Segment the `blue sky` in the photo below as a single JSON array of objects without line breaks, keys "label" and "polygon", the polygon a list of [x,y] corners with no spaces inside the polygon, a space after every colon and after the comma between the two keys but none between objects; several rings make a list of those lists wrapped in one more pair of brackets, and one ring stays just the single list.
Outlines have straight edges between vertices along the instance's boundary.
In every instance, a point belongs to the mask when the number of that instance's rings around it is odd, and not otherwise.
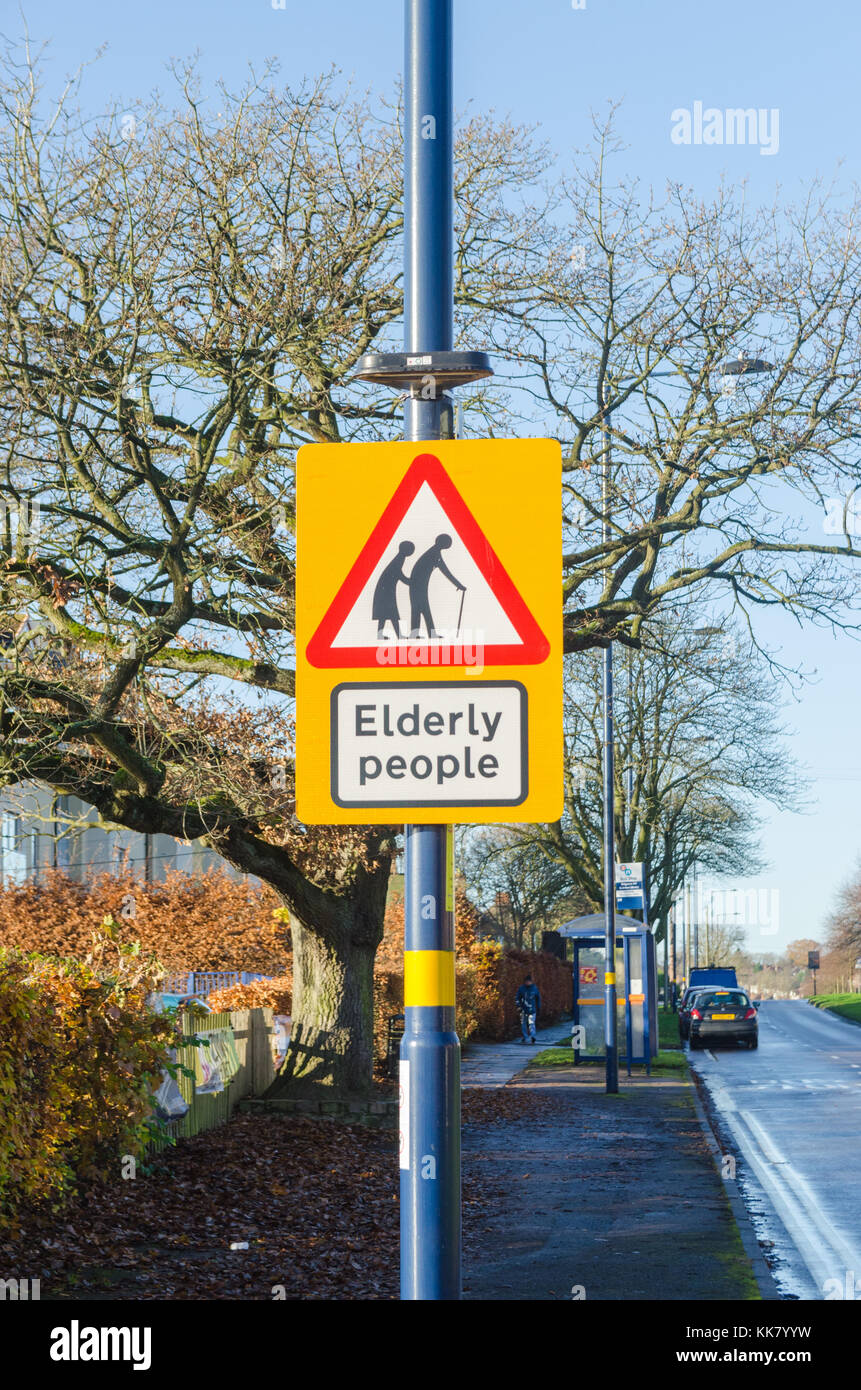
[{"label": "blue sky", "polygon": [[[680,0],[587,0],[583,9],[566,0],[456,0],[456,103],[534,124],[562,157],[588,142],[591,112],[603,113],[609,102],[622,101],[617,128],[629,147],[620,166],[661,189],[668,178],[689,183],[699,194],[709,193],[721,175],[747,182],[750,200],[796,199],[816,174],[847,184],[859,177],[858,132],[861,127],[861,88],[857,76],[861,15],[854,0],[726,0],[707,6]],[[287,82],[335,66],[361,86],[386,91],[402,69],[402,5],[399,0],[377,0],[361,7],[352,0],[287,0],[281,9],[268,0],[151,0],[144,6],[112,0],[38,0],[23,7],[33,46],[50,39],[50,74],[55,84],[104,45],[107,49],[87,75],[82,102],[93,110],[114,99],[121,106],[171,86],[166,62],[198,53],[203,79],[240,83],[249,64],[277,56]],[[779,893],[780,931],[765,937],[751,933],[751,944],[767,951],[801,935],[818,936],[836,889],[861,854],[857,801],[861,791],[861,750],[857,747],[861,648],[852,641],[773,619],[763,631],[767,642],[780,645],[786,663],[817,670],[817,682],[786,708],[793,754],[815,774],[809,815],[772,814],[763,843],[772,868],[753,884]],[[671,137],[674,110],[750,107],[779,112],[777,153],[761,154],[757,145],[676,144]],[[7,40],[20,38],[24,22],[8,8],[1,27]]]}]

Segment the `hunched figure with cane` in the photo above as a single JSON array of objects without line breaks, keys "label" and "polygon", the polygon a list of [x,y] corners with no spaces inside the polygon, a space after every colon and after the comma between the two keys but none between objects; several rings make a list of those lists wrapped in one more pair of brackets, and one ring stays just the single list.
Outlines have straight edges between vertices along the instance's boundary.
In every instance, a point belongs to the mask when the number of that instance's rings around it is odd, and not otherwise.
[{"label": "hunched figure with cane", "polygon": [[[425,624],[429,638],[437,638],[441,635],[436,631],[429,605],[429,585],[431,577],[435,570],[439,570],[463,595],[466,588],[449,570],[442,558],[442,551],[451,547],[453,538],[445,532],[436,537],[435,543],[414,562],[408,581],[411,607],[410,635],[413,640],[420,638],[422,619]],[[461,615],[463,605],[461,600]]]}]

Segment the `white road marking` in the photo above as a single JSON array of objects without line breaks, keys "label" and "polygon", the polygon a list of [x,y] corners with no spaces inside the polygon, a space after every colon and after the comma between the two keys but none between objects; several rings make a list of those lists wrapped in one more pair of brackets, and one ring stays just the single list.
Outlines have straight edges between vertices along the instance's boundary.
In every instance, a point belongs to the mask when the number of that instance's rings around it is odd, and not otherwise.
[{"label": "white road marking", "polygon": [[759,1141],[761,1147],[768,1161],[774,1164],[786,1164],[787,1160],[777,1149],[756,1119],[747,1111],[740,1112],[740,1114]]},{"label": "white road marking", "polygon": [[[751,1112],[739,1109],[720,1075],[705,1067],[701,1073],[709,1086],[717,1108],[724,1118],[740,1149],[772,1203],[809,1272],[820,1297],[824,1297],[824,1285],[828,1279],[843,1280],[846,1269],[861,1269],[861,1248],[835,1226],[823,1209],[816,1194]],[[805,1079],[794,1083],[768,1078],[758,1083],[764,1088],[777,1085],[784,1091],[803,1088],[821,1090],[847,1089],[846,1084]],[[833,1060],[842,1060],[839,1056],[830,1055]]]},{"label": "white road marking", "polygon": [[753,1118],[746,1113],[738,1115],[733,1128],[741,1149],[774,1205],[789,1235],[802,1257],[822,1297],[826,1280],[831,1278],[842,1279],[845,1270],[858,1268],[859,1254],[842,1238],[822,1211],[814,1195],[786,1159],[782,1159],[779,1164],[764,1162],[752,1134],[746,1134],[739,1120],[749,1121]]}]

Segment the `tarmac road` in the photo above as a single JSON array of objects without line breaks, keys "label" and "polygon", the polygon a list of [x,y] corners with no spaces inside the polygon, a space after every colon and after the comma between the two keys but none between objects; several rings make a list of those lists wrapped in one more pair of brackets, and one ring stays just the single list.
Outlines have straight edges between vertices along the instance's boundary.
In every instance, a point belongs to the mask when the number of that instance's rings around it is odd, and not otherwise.
[{"label": "tarmac road", "polygon": [[723,1047],[692,1052],[690,1062],[706,1085],[720,1129],[731,1141],[742,1159],[738,1172],[740,1185],[761,1241],[773,1241],[773,1272],[783,1296],[811,1299],[861,1298],[861,1028],[800,1001],[766,1001],[759,1010],[759,1050]]}]

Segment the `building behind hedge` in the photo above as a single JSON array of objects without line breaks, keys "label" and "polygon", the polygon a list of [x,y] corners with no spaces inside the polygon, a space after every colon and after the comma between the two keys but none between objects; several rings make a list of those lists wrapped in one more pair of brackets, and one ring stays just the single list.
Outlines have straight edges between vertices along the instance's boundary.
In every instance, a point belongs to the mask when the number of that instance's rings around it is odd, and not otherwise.
[{"label": "building behind hedge", "polygon": [[170,868],[196,874],[214,867],[229,868],[217,853],[195,842],[182,842],[164,834],[147,834],[100,825],[98,813],[73,796],[58,795],[42,784],[30,783],[6,789],[0,797],[0,880],[3,884],[24,882],[45,870],[58,869],[82,883],[96,873],[131,871],[151,883],[160,880]]}]

